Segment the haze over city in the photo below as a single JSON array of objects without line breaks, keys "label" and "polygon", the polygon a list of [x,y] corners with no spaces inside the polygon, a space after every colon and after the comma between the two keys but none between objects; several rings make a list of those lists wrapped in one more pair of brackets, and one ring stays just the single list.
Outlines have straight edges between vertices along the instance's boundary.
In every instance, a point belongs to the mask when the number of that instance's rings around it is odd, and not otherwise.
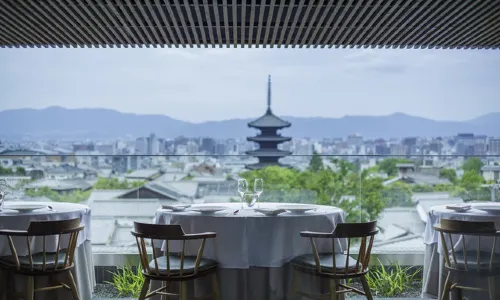
[{"label": "haze over city", "polygon": [[20,108],[43,108],[55,105],[71,108],[97,107],[142,114],[161,114],[182,120],[196,122],[237,118],[251,118],[261,115],[265,107],[267,74],[273,75],[273,109],[278,115],[304,117],[341,117],[347,115],[387,115],[397,112],[439,120],[469,120],[487,113],[500,111],[498,79],[500,75],[500,53],[492,51],[360,49],[323,50],[319,49],[148,49],[4,49],[0,50],[0,110]]}]

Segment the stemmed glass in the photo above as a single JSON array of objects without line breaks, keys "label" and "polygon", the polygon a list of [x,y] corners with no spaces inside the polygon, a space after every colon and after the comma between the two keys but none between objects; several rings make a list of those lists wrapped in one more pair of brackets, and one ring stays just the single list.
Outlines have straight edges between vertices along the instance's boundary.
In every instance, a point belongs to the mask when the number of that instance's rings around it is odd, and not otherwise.
[{"label": "stemmed glass", "polygon": [[243,208],[243,203],[244,199],[243,199],[245,194],[248,190],[248,181],[247,183],[246,179],[238,179],[238,192],[240,195],[241,204],[241,208]]},{"label": "stemmed glass", "polygon": [[264,190],[263,183],[263,179],[259,178],[256,178],[254,182],[254,192],[256,193],[257,197],[257,207],[259,207],[260,200],[260,196],[263,192]]}]

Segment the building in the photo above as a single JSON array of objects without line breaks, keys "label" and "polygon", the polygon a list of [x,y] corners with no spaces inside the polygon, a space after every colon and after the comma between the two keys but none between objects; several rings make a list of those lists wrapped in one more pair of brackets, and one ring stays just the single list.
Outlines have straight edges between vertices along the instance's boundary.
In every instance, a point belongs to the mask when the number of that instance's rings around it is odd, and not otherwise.
[{"label": "building", "polygon": [[458,134],[456,138],[456,153],[457,155],[468,156],[474,155],[475,138],[474,134],[470,133],[461,133],[463,134]]},{"label": "building", "polygon": [[500,139],[490,138],[489,141],[488,150],[489,154],[494,155],[500,155]]},{"label": "building", "polygon": [[135,154],[142,155],[148,154],[147,153],[147,143],[146,138],[142,137],[136,139],[135,148]]},{"label": "building", "polygon": [[248,137],[247,140],[259,144],[259,149],[248,151],[245,154],[259,158],[259,162],[255,164],[246,165],[246,168],[251,169],[260,169],[269,166],[284,166],[279,163],[280,158],[290,155],[291,151],[279,150],[278,145],[284,142],[290,141],[291,137],[284,137],[277,133],[277,130],[290,127],[291,123],[283,120],[272,113],[271,106],[271,76],[269,76],[268,81],[267,110],[263,116],[252,122],[248,123],[249,127],[258,129],[262,132],[258,135],[253,137]]},{"label": "building", "polygon": [[158,153],[158,142],[156,137],[154,133],[151,133],[149,137],[147,139],[147,154],[150,155],[157,155]]}]

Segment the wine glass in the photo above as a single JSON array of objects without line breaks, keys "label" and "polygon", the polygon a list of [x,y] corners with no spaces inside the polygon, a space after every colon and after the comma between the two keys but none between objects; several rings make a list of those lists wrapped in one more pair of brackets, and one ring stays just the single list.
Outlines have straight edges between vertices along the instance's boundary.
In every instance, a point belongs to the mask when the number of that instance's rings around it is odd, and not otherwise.
[{"label": "wine glass", "polygon": [[4,205],[5,192],[1,190],[0,191],[0,212],[3,211]]},{"label": "wine glass", "polygon": [[260,201],[260,196],[263,192],[264,190],[263,183],[263,179],[259,178],[256,178],[254,182],[254,191],[257,196],[257,206],[259,206]]},{"label": "wine glass", "polygon": [[247,179],[238,179],[238,192],[240,195],[240,199],[242,203],[242,209],[243,207],[243,199],[244,195],[248,190],[248,182],[245,180]]},{"label": "wine glass", "polygon": [[256,193],[244,193],[243,198],[243,205],[250,208],[254,206],[257,201],[258,197]]}]

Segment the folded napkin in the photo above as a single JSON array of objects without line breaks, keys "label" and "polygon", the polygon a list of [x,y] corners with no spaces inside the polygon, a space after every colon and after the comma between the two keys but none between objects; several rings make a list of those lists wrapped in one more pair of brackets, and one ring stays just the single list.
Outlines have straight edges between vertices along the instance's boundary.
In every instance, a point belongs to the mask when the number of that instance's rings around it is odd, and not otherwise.
[{"label": "folded napkin", "polygon": [[174,210],[185,209],[191,206],[192,205],[186,204],[178,204],[176,205],[162,205],[162,209],[169,209]]},{"label": "folded napkin", "polygon": [[267,208],[256,208],[255,211],[260,212],[264,214],[268,214],[277,215],[281,213],[286,212],[286,210],[285,209]]},{"label": "folded napkin", "polygon": [[446,205],[446,208],[449,209],[459,211],[466,211],[470,209],[471,209],[471,205],[465,204],[449,204],[451,205]]}]

